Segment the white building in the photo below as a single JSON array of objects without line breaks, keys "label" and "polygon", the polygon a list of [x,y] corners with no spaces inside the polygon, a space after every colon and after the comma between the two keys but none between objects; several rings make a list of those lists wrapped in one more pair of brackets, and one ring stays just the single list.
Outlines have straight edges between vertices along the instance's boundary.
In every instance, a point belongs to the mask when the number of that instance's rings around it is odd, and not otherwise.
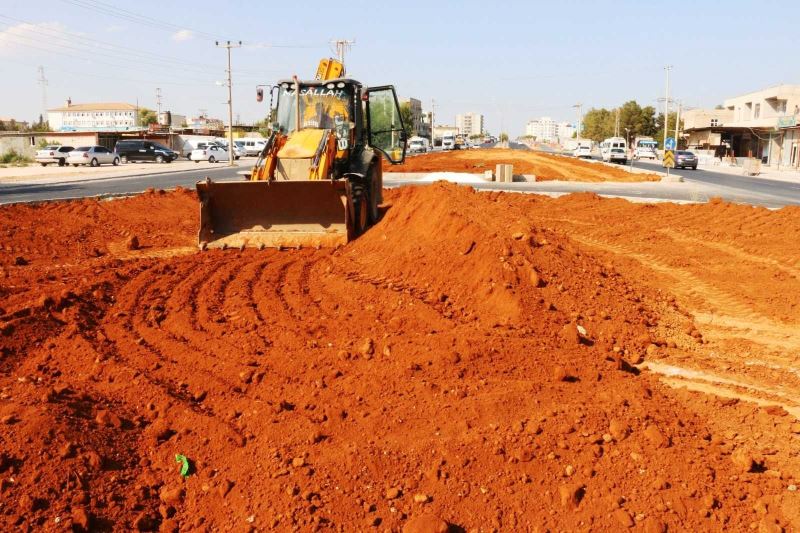
[{"label": "white building", "polygon": [[535,137],[536,141],[551,142],[558,140],[557,124],[551,117],[543,117],[542,118],[529,121],[526,126],[526,136]]},{"label": "white building", "polygon": [[76,131],[83,130],[100,131],[104,130],[115,131],[121,131],[137,129],[139,125],[137,107],[131,104],[123,103],[103,103],[73,104],[69,99],[66,106],[47,110],[49,126],[54,131]]},{"label": "white building", "polygon": [[568,122],[560,122],[557,126],[557,137],[560,143],[563,144],[567,141],[573,138],[576,131],[576,129],[573,125]]},{"label": "white building", "polygon": [[471,112],[463,114],[456,115],[456,127],[461,135],[466,135],[467,137],[476,136],[482,136],[484,131],[484,116],[478,113]]}]

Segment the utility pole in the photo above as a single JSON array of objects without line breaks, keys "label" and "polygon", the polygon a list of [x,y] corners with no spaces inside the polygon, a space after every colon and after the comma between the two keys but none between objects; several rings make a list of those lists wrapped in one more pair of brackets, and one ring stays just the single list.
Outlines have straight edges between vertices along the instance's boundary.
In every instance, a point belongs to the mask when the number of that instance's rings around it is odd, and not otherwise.
[{"label": "utility pole", "polygon": [[682,109],[682,102],[679,100],[677,100],[677,113],[676,120],[675,133],[676,149],[680,148],[679,144],[680,142],[680,117]]},{"label": "utility pole", "polygon": [[666,90],[665,101],[664,124],[664,135],[663,142],[664,150],[666,150],[666,141],[668,134],[668,120],[669,108],[670,76],[670,72],[674,66],[668,65],[664,67],[666,74]]},{"label": "utility pole", "polygon": [[435,99],[432,99],[431,102],[430,123],[431,131],[431,150],[433,150],[435,142],[434,141],[435,137],[434,133],[435,121],[434,123],[435,103]]},{"label": "utility pole", "polygon": [[161,100],[162,96],[160,88],[156,88],[156,92],[157,112],[157,119],[160,124],[161,116],[161,107],[162,105]]},{"label": "utility pole", "polygon": [[620,118],[620,108],[618,107],[615,111],[615,132],[614,136],[619,138],[619,130],[620,122],[619,124]]},{"label": "utility pole", "polygon": [[38,67],[39,78],[37,79],[37,83],[41,86],[42,90],[42,110],[43,116],[42,120],[44,120],[47,115],[47,90],[48,80],[45,78],[43,65]]},{"label": "utility pole", "polygon": [[582,103],[576,103],[572,107],[577,109],[577,118],[578,116],[577,125],[577,131],[576,138],[579,139],[581,138],[582,124]]},{"label": "utility pole", "polygon": [[228,110],[228,152],[229,166],[236,166],[233,151],[234,146],[232,129],[233,121],[232,92],[232,81],[231,58],[231,49],[241,47],[242,41],[234,43],[231,41],[226,41],[222,43],[215,41],[215,45],[218,47],[226,48],[227,52],[227,66]]},{"label": "utility pole", "polygon": [[330,43],[335,45],[337,57],[340,63],[345,64],[345,53],[357,42],[354,40],[334,40]]}]

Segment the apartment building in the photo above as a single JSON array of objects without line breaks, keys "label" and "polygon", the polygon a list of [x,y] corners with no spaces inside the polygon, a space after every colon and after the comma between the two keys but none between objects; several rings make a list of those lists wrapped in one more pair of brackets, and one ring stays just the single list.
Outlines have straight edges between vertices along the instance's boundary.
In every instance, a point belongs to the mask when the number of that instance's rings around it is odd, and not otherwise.
[{"label": "apartment building", "polygon": [[405,98],[400,100],[400,104],[409,106],[411,112],[412,122],[411,127],[412,131],[412,135],[420,135],[424,128],[423,123],[423,117],[422,104],[420,100],[415,98]]},{"label": "apartment building", "polygon": [[138,128],[139,124],[137,106],[126,103],[98,103],[74,104],[69,99],[64,107],[51,109],[47,111],[49,126],[54,131],[124,131]]},{"label": "apartment building", "polygon": [[484,116],[481,114],[473,112],[462,114],[458,114],[456,117],[456,126],[459,132],[460,133],[468,137],[475,136],[482,136],[484,132]]}]

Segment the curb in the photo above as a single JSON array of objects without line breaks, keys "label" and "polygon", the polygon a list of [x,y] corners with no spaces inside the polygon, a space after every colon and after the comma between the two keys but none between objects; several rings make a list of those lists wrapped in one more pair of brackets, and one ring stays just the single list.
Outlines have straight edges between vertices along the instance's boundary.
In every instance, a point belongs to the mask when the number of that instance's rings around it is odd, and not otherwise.
[{"label": "curb", "polygon": [[[92,182],[119,179],[138,178],[153,176],[162,176],[160,175],[188,172],[194,172],[197,170],[186,169],[181,170],[167,170],[163,172],[140,174],[130,174],[114,176],[101,177],[81,179],[67,179],[55,181],[41,181],[49,178],[34,178],[30,180],[25,180],[11,181],[7,182],[0,180],[0,188],[4,186],[25,185],[53,185],[68,184]],[[219,169],[211,169],[214,170],[220,170],[230,168],[226,166]]]}]

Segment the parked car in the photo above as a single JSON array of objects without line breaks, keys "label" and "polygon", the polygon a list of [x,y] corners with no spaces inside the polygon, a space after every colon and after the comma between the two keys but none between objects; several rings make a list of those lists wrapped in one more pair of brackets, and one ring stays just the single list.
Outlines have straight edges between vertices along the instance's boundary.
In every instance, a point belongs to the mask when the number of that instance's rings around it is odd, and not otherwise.
[{"label": "parked car", "polygon": [[197,148],[191,152],[190,159],[198,163],[201,161],[208,161],[210,164],[218,161],[228,161],[229,159],[228,152],[226,148],[216,144],[210,144],[203,148]]},{"label": "parked car", "polygon": [[71,146],[67,146],[51,145],[37,151],[34,159],[43,166],[46,166],[51,163],[56,163],[60,166],[64,166],[66,162],[69,153],[75,149]]},{"label": "parked car", "polygon": [[234,143],[234,154],[237,158],[246,156],[247,154],[245,142],[241,140],[235,140]]},{"label": "parked car", "polygon": [[178,159],[179,155],[178,153],[156,142],[141,140],[121,140],[116,143],[115,150],[123,162],[146,161],[161,163],[168,163]]},{"label": "parked car", "polygon": [[675,168],[690,168],[693,170],[697,170],[698,160],[696,155],[689,151],[681,150],[675,151]]},{"label": "parked car", "polygon": [[118,154],[109,150],[102,146],[83,146],[70,151],[67,158],[67,163],[76,167],[80,165],[89,165],[95,167],[104,164],[112,164],[116,166],[120,163],[120,158]]},{"label": "parked car", "polygon": [[240,140],[244,145],[245,151],[245,155],[250,156],[256,156],[260,155],[267,142],[267,139],[253,138],[245,138]]}]

